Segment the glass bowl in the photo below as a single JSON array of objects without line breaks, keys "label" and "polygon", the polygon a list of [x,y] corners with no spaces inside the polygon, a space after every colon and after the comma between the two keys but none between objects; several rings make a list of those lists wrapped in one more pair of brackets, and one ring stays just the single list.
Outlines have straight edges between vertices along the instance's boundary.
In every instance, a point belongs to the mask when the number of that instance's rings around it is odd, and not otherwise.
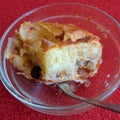
[{"label": "glass bowl", "polygon": [[99,70],[95,77],[88,79],[91,81],[91,85],[88,87],[79,84],[71,83],[72,87],[76,88],[75,94],[80,95],[84,97],[92,98],[100,100],[103,100],[113,93],[120,85],[120,24],[112,17],[103,11],[102,11],[97,8],[90,6],[78,3],[56,3],[54,4],[46,5],[35,9],[28,12],[23,15],[13,22],[8,28],[3,35],[1,39],[0,50],[0,66],[1,80],[3,84],[10,93],[17,99],[31,108],[40,112],[56,115],[69,115],[77,113],[79,114],[83,112],[88,111],[92,106],[88,104],[75,100],[69,97],[60,91],[56,86],[52,85],[48,86],[41,83],[32,81],[27,79],[20,75],[16,74],[16,70],[12,66],[8,60],[6,60],[5,54],[4,54],[9,37],[14,36],[14,31],[19,28],[20,24],[25,21],[30,21],[34,22],[39,20],[44,21],[63,23],[70,23],[74,24],[95,34],[101,37],[101,42],[103,45],[102,65],[101,65]]}]

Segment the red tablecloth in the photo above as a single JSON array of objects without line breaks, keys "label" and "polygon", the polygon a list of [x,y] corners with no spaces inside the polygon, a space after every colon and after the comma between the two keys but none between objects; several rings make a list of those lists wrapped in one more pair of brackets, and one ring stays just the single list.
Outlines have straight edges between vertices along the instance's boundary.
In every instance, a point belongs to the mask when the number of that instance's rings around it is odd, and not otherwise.
[{"label": "red tablecloth", "polygon": [[[0,81],[0,120],[120,120],[120,114],[114,113],[97,107],[81,115],[63,116],[53,116],[37,112],[27,107],[21,103],[13,97],[8,92],[2,84]],[[0,0],[0,38],[4,32],[11,23],[18,17],[29,10],[49,3],[58,2],[58,0],[14,0]],[[91,5],[99,8],[105,11],[111,15],[119,22],[120,22],[120,0],[76,0],[70,0],[68,1],[78,2],[79,2]],[[115,103],[119,103],[120,105],[120,88],[119,88],[112,94],[108,100],[109,101]],[[69,0],[62,0],[61,0],[62,2],[65,1],[64,2]]]}]

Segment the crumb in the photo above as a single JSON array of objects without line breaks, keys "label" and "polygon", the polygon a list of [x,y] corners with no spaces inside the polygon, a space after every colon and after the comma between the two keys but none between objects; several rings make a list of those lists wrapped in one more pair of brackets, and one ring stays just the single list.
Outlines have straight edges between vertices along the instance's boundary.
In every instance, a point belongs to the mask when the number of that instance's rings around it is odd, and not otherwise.
[{"label": "crumb", "polygon": [[97,29],[101,31],[99,32],[104,32],[106,30],[104,26],[100,24],[97,24]]},{"label": "crumb", "polygon": [[52,86],[56,88],[58,86],[56,84],[52,84],[54,85]]},{"label": "crumb", "polygon": [[77,91],[76,84],[73,82],[72,81],[69,85],[72,92],[76,92]]},{"label": "crumb", "polygon": [[87,20],[89,22],[91,22],[91,18],[88,17]]},{"label": "crumb", "polygon": [[100,24],[97,24],[97,28],[95,28],[101,32],[111,33],[110,32],[110,30],[105,28],[106,27]]},{"label": "crumb", "polygon": [[107,33],[104,32],[103,35],[103,36],[106,40],[108,37]]},{"label": "crumb", "polygon": [[106,87],[109,86],[109,83],[106,81],[104,82]]},{"label": "crumb", "polygon": [[85,87],[89,87],[91,83],[88,79],[85,83]]},{"label": "crumb", "polygon": [[110,74],[107,74],[107,78],[111,77],[110,76]]},{"label": "crumb", "polygon": [[59,87],[58,95],[61,95],[63,92]]}]

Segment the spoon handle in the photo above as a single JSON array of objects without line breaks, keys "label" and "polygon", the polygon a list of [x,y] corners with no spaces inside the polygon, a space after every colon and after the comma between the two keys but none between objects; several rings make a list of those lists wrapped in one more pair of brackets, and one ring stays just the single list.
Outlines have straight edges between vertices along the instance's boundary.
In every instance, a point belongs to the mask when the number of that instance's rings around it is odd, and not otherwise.
[{"label": "spoon handle", "polygon": [[104,108],[108,110],[110,110],[114,112],[120,113],[120,105],[116,104],[108,103],[110,102],[105,102],[93,99],[87,98],[86,98],[79,96],[75,95],[71,90],[68,84],[69,83],[59,83],[56,85],[60,88],[61,88],[62,91],[69,96],[75,99],[88,103],[99,107]]}]

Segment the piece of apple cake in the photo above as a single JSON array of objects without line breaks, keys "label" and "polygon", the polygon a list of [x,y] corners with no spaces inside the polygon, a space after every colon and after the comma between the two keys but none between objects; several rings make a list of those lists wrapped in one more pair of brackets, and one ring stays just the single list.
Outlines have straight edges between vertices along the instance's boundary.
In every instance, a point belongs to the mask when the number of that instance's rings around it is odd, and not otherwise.
[{"label": "piece of apple cake", "polygon": [[18,74],[23,74],[26,78],[31,79],[35,79],[38,81],[45,82],[43,83],[49,84],[66,81],[80,81],[82,84],[88,77],[92,77],[96,74],[101,63],[102,49],[102,44],[98,41],[101,39],[97,36],[72,24],[62,24],[38,21],[38,22],[33,23],[29,22],[25,22],[21,24],[19,30],[15,32],[15,37],[13,37],[9,38],[9,39],[7,47],[6,52],[7,59],[9,59],[13,66],[19,70]]}]

